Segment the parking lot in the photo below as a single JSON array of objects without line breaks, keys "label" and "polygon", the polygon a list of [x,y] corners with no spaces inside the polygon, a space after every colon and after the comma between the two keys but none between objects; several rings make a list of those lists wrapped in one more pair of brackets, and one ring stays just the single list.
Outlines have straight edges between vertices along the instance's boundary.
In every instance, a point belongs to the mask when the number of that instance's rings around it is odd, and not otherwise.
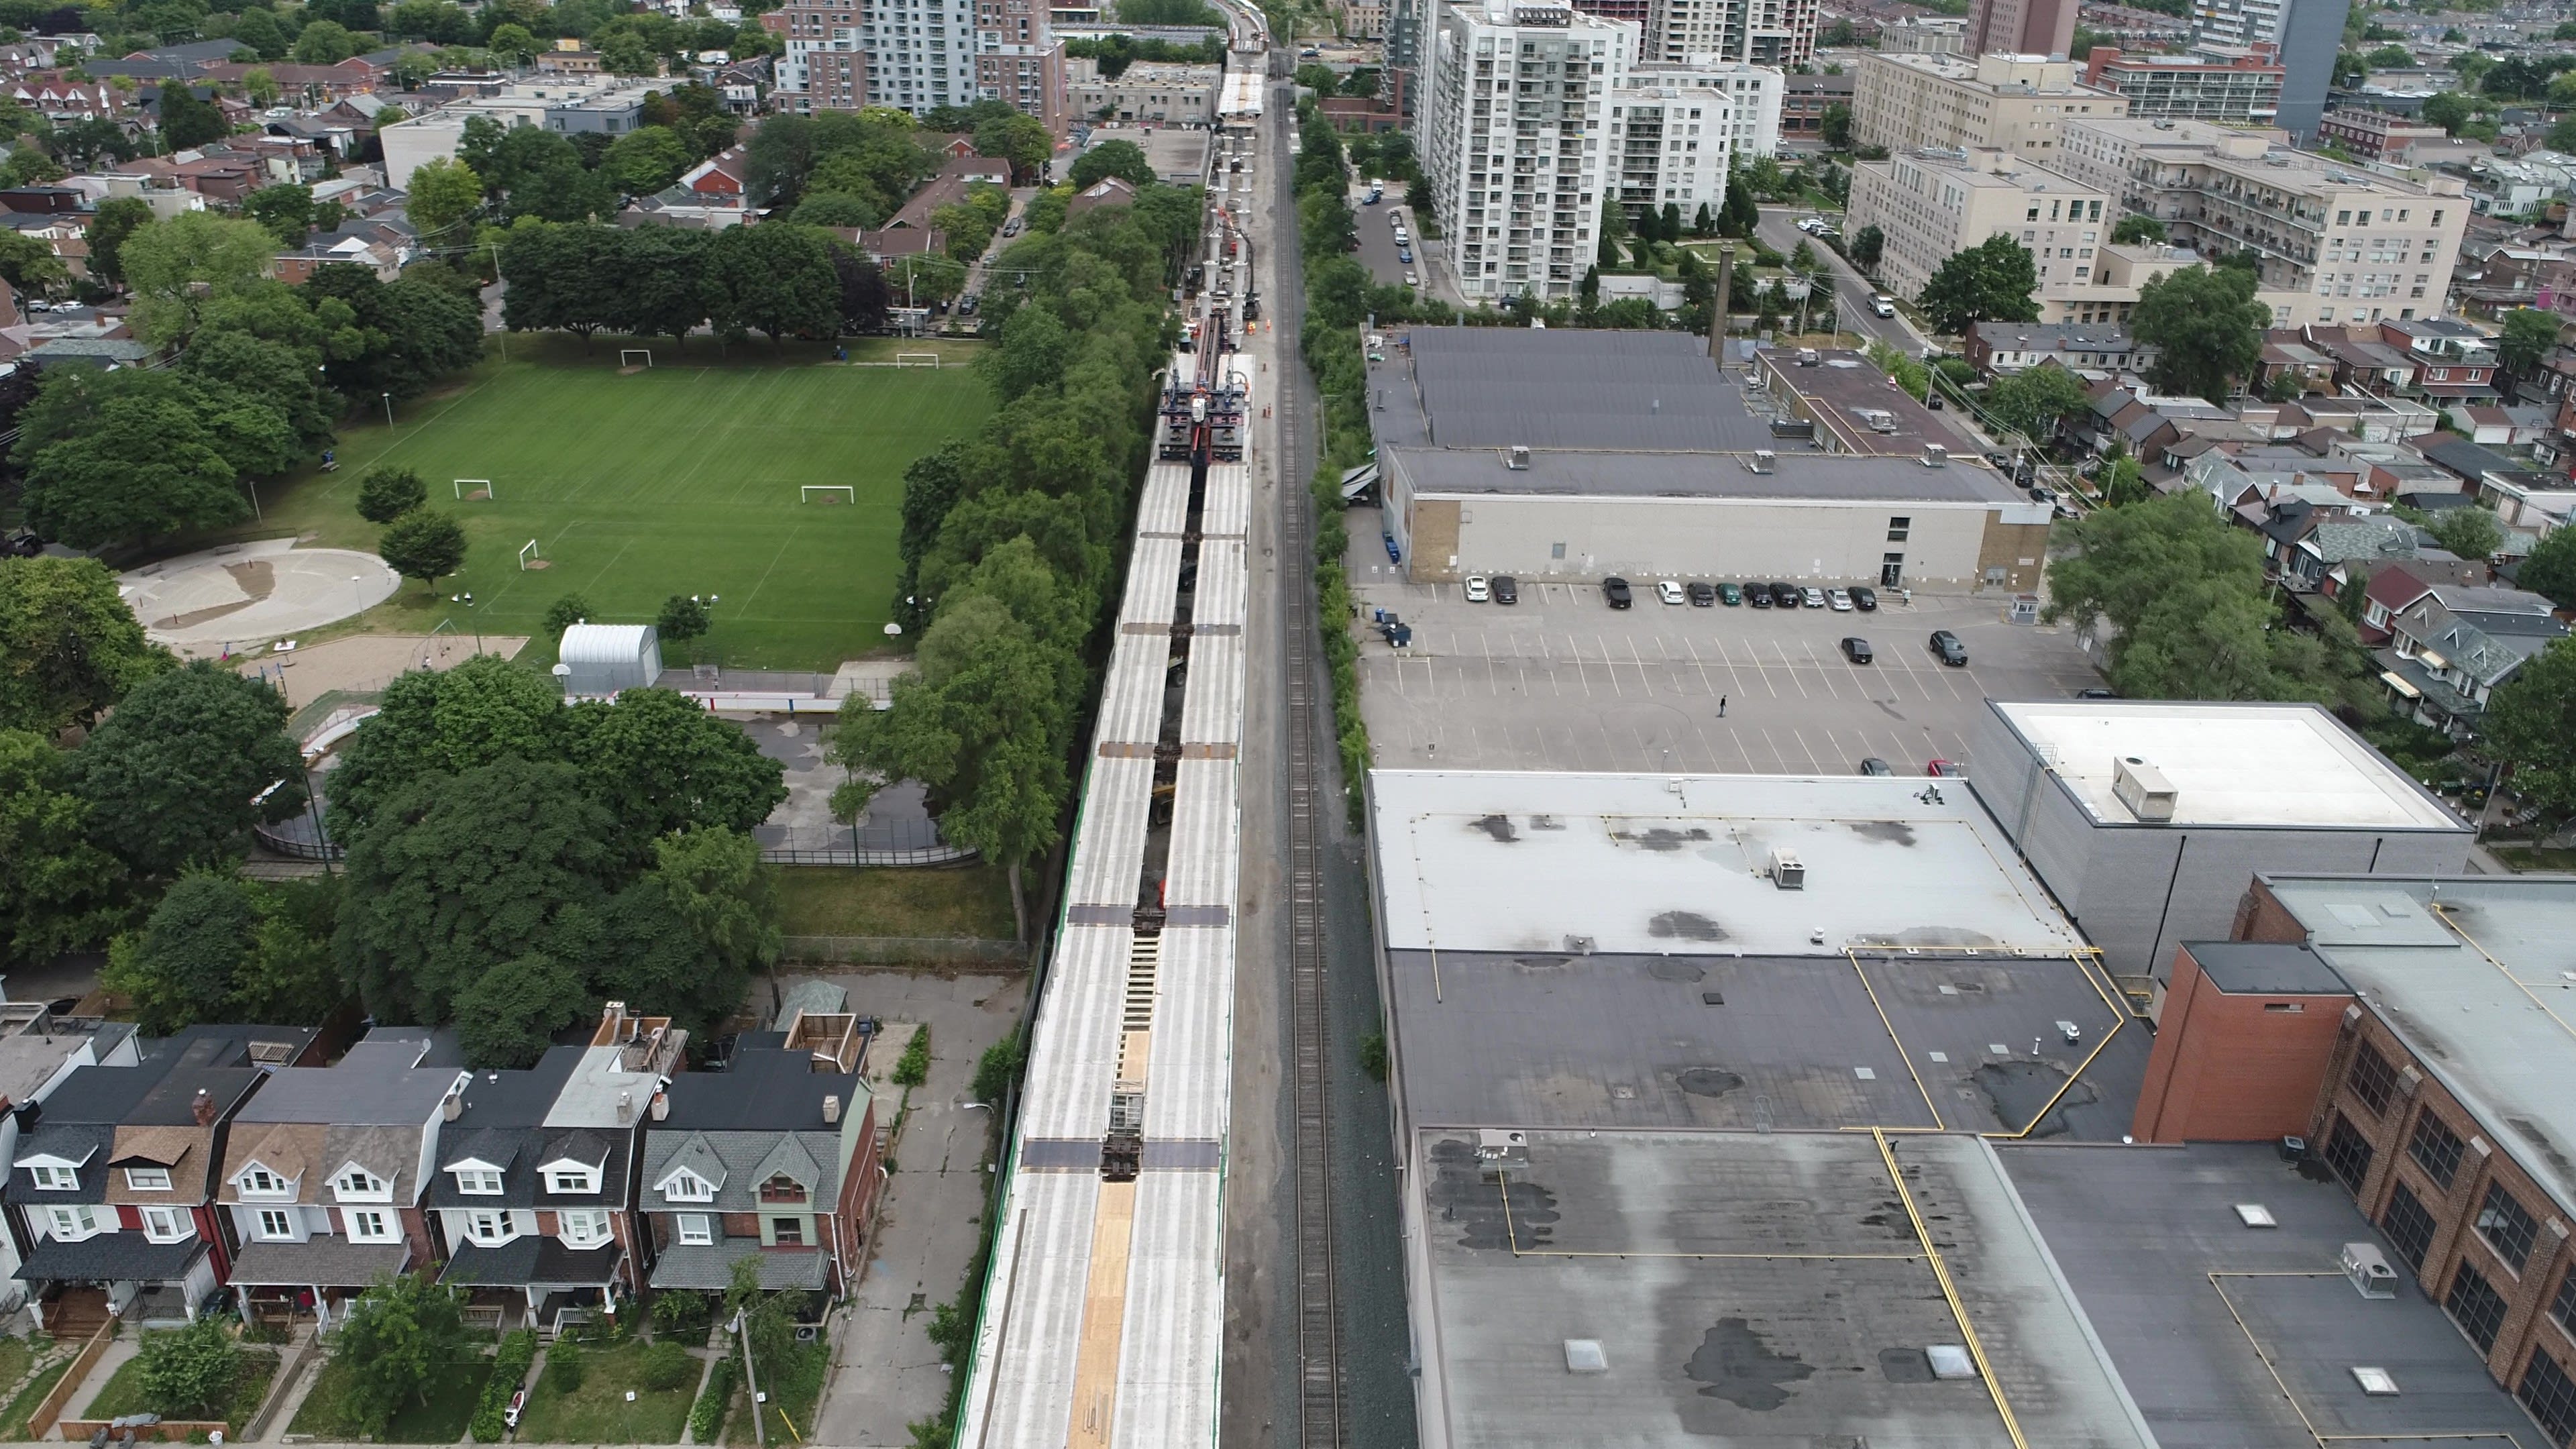
[{"label": "parking lot", "polygon": [[[1876,612],[1671,606],[1658,602],[1651,580],[1635,579],[1637,603],[1626,612],[1608,609],[1597,582],[1523,582],[1517,606],[1467,602],[1459,585],[1405,584],[1377,545],[1373,516],[1353,510],[1353,584],[1364,610],[1392,609],[1413,629],[1410,648],[1395,651],[1371,629],[1361,638],[1361,701],[1380,764],[1413,767],[1824,774],[1855,772],[1865,758],[1883,759],[1899,774],[1922,774],[1933,758],[1968,764],[1966,736],[1985,699],[2061,698],[2102,682],[2068,630],[2008,623],[2002,597],[1915,594],[1910,607],[1888,590]],[[1953,631],[1969,651],[1967,667],[1942,666],[1926,647],[1934,629]],[[1870,640],[1875,662],[1851,665],[1838,647],[1845,635]]]}]

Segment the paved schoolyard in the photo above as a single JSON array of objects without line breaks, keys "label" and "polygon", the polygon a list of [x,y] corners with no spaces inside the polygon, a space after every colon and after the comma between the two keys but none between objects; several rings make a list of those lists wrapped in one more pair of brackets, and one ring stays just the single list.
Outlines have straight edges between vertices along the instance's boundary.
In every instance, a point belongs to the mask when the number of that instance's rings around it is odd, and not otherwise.
[{"label": "paved schoolyard", "polygon": [[[1899,774],[1920,773],[1934,757],[1966,763],[1966,737],[1985,699],[2061,698],[2101,681],[2069,631],[2007,623],[2003,597],[1916,594],[1910,608],[1888,593],[1876,613],[1662,605],[1647,581],[1628,612],[1608,609],[1596,583],[1525,583],[1517,606],[1466,603],[1459,586],[1405,584],[1379,553],[1374,562],[1353,549],[1363,609],[1391,608],[1414,628],[1412,647],[1399,654],[1370,630],[1361,637],[1362,704],[1380,765],[1472,768],[1834,774],[1855,771],[1865,757],[1885,759]],[[1944,667],[1928,653],[1928,635],[1938,627],[1957,633],[1971,654],[1967,668]],[[1838,648],[1846,634],[1871,640],[1876,662],[1852,666]],[[1353,537],[1375,548],[1375,529],[1354,524]]]}]

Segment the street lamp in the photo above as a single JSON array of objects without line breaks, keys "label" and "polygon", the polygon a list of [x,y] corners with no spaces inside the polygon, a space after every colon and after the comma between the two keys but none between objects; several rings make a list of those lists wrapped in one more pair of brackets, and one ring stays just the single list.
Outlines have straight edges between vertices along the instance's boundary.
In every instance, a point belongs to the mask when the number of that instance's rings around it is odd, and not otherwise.
[{"label": "street lamp", "polygon": [[394,416],[389,391],[381,394],[387,416],[389,431],[394,425]]}]

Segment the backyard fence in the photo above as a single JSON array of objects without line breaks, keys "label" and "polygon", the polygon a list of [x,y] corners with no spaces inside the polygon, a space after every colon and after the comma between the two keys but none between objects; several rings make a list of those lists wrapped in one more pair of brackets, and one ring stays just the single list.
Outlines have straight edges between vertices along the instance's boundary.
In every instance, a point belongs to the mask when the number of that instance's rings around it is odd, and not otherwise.
[{"label": "backyard fence", "polygon": [[35,1441],[46,1438],[111,1341],[116,1327],[116,1321],[112,1316],[98,1328],[88,1343],[84,1345],[62,1377],[39,1403],[27,1420],[28,1438]]}]

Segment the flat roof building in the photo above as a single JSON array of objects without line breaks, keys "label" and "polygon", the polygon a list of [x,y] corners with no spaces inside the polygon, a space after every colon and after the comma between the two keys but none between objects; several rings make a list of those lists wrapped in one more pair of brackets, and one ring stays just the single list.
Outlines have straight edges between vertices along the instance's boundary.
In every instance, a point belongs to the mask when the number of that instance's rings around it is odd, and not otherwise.
[{"label": "flat roof building", "polygon": [[1854,166],[1846,224],[1855,230],[1876,226],[1885,238],[1879,271],[1887,287],[1911,296],[1921,293],[1948,258],[2000,234],[2031,251],[2041,294],[2092,280],[2097,253],[2118,221],[2118,204],[2106,189],[2082,183],[2012,151],[1981,144],[1966,148],[1913,150]]},{"label": "flat roof building", "polygon": [[[1928,458],[1914,438],[1902,458],[1822,454],[1820,425],[1776,414],[1787,402],[1753,398],[1688,336],[1670,333],[1415,327],[1368,366],[1387,534],[1414,580],[1450,579],[1476,572],[1531,577],[1623,571],[1689,577],[1837,579],[1898,588],[1917,581],[2027,589],[2044,558],[2050,509],[2015,491],[1974,455]],[[1870,395],[1897,431],[1922,409],[1890,392]],[[1852,368],[1853,376],[1887,384],[1875,368]]]},{"label": "flat roof building", "polygon": [[2131,117],[2186,117],[2227,124],[2271,126],[2278,116],[2285,72],[2274,45],[2228,46],[2211,43],[2196,45],[2186,54],[2132,54],[2099,45],[2086,57],[2085,84],[2114,92],[2129,100]]},{"label": "flat roof building", "polygon": [[2044,161],[2056,154],[2061,126],[2071,119],[2128,115],[2126,98],[2078,83],[2074,64],[2059,56],[2031,54],[1984,54],[1973,57],[1923,54],[1863,53],[1854,68],[1854,142],[1900,152],[1929,147],[1994,147]]},{"label": "flat roof building", "polygon": [[2080,700],[1989,703],[1971,738],[1972,788],[2012,842],[2120,977],[2158,977],[2158,1001],[2178,941],[2226,937],[2253,871],[2275,866],[2415,873],[2464,869],[2474,834],[2469,824],[2318,705]]}]

